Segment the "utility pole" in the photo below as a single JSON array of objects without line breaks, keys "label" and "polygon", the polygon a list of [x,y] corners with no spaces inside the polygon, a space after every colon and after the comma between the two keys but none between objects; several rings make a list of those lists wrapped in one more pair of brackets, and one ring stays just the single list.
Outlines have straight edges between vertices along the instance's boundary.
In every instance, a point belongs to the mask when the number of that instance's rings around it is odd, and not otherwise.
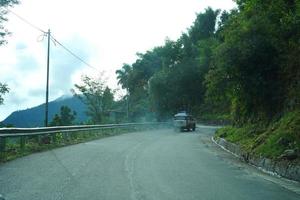
[{"label": "utility pole", "polygon": [[51,33],[49,28],[48,30],[48,34],[47,32],[48,39],[48,43],[47,60],[47,72],[46,89],[46,95],[45,112],[45,127],[49,126],[48,125],[48,105],[49,89],[49,67],[50,51],[50,39],[51,35],[50,35]]}]

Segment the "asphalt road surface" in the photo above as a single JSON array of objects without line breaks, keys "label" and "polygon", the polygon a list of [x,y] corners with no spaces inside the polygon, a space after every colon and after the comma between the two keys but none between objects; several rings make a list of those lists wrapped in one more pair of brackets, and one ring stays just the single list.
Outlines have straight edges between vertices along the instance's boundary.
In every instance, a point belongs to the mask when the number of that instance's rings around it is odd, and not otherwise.
[{"label": "asphalt road surface", "polygon": [[216,128],[203,126],[198,128],[196,132],[189,132],[179,133],[169,129],[130,133],[57,149],[48,152],[38,153],[0,165],[0,193],[8,200],[74,200],[78,199],[87,200],[222,200],[296,200],[300,199],[299,184],[272,177],[264,174],[254,168],[242,163],[230,154],[222,150],[210,140]]}]

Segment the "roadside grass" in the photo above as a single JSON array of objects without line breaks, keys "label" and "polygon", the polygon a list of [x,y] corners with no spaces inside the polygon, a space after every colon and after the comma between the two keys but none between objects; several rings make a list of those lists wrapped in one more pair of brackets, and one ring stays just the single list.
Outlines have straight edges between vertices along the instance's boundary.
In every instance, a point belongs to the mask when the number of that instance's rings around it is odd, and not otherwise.
[{"label": "roadside grass", "polygon": [[33,153],[46,151],[61,147],[82,143],[111,136],[137,131],[139,129],[131,128],[124,129],[110,129],[94,131],[83,131],[75,133],[68,133],[70,134],[62,133],[56,133],[55,142],[52,136],[48,135],[28,137],[26,137],[25,141],[25,145],[22,150],[20,143],[20,138],[12,138],[8,139],[5,151],[5,155],[0,162],[1,163],[13,160],[17,158],[32,154]]},{"label": "roadside grass", "polygon": [[274,159],[279,157],[286,149],[300,150],[300,111],[293,111],[285,114],[280,120],[273,122],[268,125],[254,124],[248,124],[241,127],[226,126],[226,127],[220,129],[216,132],[216,136],[224,138],[229,141],[240,145],[242,149],[257,155],[261,155],[265,157]]}]

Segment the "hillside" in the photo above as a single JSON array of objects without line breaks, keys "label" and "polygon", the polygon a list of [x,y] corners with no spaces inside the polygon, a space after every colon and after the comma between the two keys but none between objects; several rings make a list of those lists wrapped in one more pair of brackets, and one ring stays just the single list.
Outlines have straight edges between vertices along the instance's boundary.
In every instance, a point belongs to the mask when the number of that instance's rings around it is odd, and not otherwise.
[{"label": "hillside", "polygon": [[[7,124],[11,124],[16,127],[39,127],[44,126],[44,120],[45,104],[41,104],[41,105],[31,108],[24,110],[16,111],[9,115],[2,123]],[[87,120],[87,117],[85,113],[85,106],[78,98],[74,97],[67,97],[63,96],[53,101],[49,102],[49,123],[57,112],[58,114],[60,110],[60,107],[64,105],[69,107],[77,113],[76,120],[77,123],[83,122]]]}]

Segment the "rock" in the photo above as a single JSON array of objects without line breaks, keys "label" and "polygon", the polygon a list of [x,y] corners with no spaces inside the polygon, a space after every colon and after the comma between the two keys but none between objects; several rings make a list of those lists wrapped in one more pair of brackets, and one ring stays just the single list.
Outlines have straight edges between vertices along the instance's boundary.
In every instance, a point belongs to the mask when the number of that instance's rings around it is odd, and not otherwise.
[{"label": "rock", "polygon": [[264,168],[268,171],[273,172],[274,170],[275,164],[271,159],[265,158],[264,161]]},{"label": "rock", "polygon": [[279,161],[275,164],[274,169],[275,173],[276,173],[281,176],[286,177],[287,177],[287,171],[288,165],[288,161],[282,160],[280,161]]},{"label": "rock", "polygon": [[242,151],[241,156],[245,163],[246,161],[248,164],[249,160],[249,153],[245,152],[243,152]]},{"label": "rock", "polygon": [[292,180],[300,181],[300,165],[293,165],[289,166],[289,167],[287,171],[287,178],[294,179]]},{"label": "rock", "polygon": [[283,159],[292,160],[296,159],[298,156],[297,150],[293,149],[290,149],[286,150],[282,153],[284,154],[281,154],[279,158]]}]

